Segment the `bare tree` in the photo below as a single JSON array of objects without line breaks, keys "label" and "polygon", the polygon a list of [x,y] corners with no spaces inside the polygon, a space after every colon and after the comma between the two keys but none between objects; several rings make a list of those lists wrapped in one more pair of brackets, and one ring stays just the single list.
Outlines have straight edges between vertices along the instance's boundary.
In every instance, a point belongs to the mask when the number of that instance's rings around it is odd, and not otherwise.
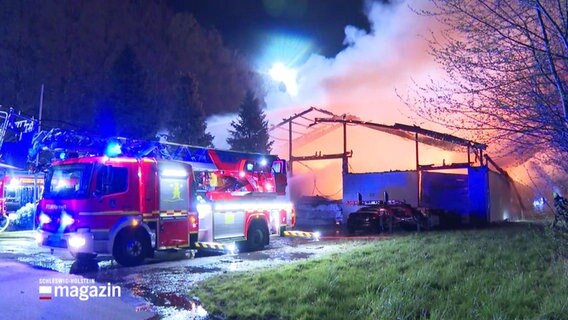
[{"label": "bare tree", "polygon": [[[415,8],[417,13],[436,18],[444,28],[438,33],[432,33],[430,40],[431,53],[435,60],[447,73],[446,80],[417,85],[417,96],[406,101],[425,118],[459,130],[467,131],[478,140],[498,143],[507,147],[505,152],[522,162],[541,150],[553,150],[557,160],[568,153],[567,121],[568,117],[568,98],[567,94],[568,68],[568,2],[563,0],[430,0],[429,9]],[[568,163],[563,167],[568,170]]]}]

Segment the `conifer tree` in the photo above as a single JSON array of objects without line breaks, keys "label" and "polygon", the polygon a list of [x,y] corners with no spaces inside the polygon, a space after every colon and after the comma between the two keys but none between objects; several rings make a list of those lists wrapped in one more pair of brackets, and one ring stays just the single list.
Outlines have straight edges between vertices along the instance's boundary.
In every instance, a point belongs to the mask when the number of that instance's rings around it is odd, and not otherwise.
[{"label": "conifer tree", "polygon": [[172,141],[185,144],[208,147],[213,147],[213,137],[210,133],[206,132],[206,125],[203,105],[199,93],[199,86],[197,81],[190,75],[184,75],[179,78],[178,85],[176,89],[177,99],[177,105],[174,113],[170,115],[170,123],[169,127]]},{"label": "conifer tree", "polygon": [[240,107],[237,120],[231,122],[232,130],[229,130],[230,134],[227,140],[231,150],[250,152],[266,153],[270,153],[272,149],[272,145],[274,141],[271,141],[268,133],[268,122],[265,114],[261,107],[259,101],[249,89],[246,94],[244,99]]},{"label": "conifer tree", "polygon": [[110,94],[110,107],[115,126],[115,134],[121,136],[132,138],[146,138],[153,137],[157,131],[158,125],[152,118],[156,110],[149,102],[146,93],[145,84],[145,75],[142,67],[136,55],[130,46],[126,46],[116,59],[111,70],[110,79],[112,83],[112,91]]}]

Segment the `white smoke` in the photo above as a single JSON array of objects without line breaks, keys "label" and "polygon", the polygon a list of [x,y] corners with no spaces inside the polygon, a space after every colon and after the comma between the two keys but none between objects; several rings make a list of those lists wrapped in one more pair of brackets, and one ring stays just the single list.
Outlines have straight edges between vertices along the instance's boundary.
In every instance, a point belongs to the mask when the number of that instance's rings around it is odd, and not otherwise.
[{"label": "white smoke", "polygon": [[[371,32],[352,26],[346,26],[344,43],[348,47],[332,58],[328,58],[314,54],[302,65],[298,67],[298,93],[295,97],[278,89],[277,85],[269,86],[269,91],[265,98],[267,115],[271,123],[275,123],[292,114],[312,106],[320,107],[339,114],[348,113],[358,115],[362,118],[388,124],[395,121],[409,122],[407,109],[397,96],[394,89],[405,91],[412,79],[419,80],[438,71],[427,53],[427,42],[422,38],[428,34],[430,21],[412,12],[407,1],[392,6],[369,1],[364,9],[371,25]],[[215,146],[226,147],[227,125],[231,120],[236,119],[236,115],[230,116],[214,116],[208,120],[210,130],[215,136]]]},{"label": "white smoke", "polygon": [[[396,91],[405,93],[411,90],[413,80],[420,82],[440,72],[428,54],[428,45],[425,39],[435,24],[427,18],[419,16],[410,9],[411,4],[405,2],[394,5],[385,5],[370,1],[364,9],[371,25],[370,32],[351,26],[346,26],[344,43],[347,47],[333,58],[328,58],[314,54],[302,65],[298,67],[297,81],[298,93],[294,97],[282,91],[275,85],[270,86],[265,100],[267,116],[271,124],[275,124],[292,115],[313,106],[339,114],[348,113],[369,121],[386,124],[400,123],[423,125],[429,129],[439,130],[412,117],[412,113],[397,95]],[[407,170],[415,168],[414,142],[362,128],[349,127],[348,140],[348,149],[355,153],[350,161],[350,171],[357,172],[393,170]],[[301,172],[302,193],[341,196],[341,160],[307,162],[294,165],[295,172]],[[311,155],[318,151],[324,153],[339,153],[343,151],[341,130],[337,130],[307,146],[294,150],[294,156]],[[235,115],[228,117],[213,117],[208,120],[209,129],[215,136],[215,146],[222,148],[227,147],[225,142],[230,121],[236,119]],[[424,164],[456,161],[455,155],[425,148],[420,162]],[[288,159],[287,131],[277,130],[272,132],[275,139],[274,152]],[[326,171],[325,175],[321,174],[322,170]]]}]

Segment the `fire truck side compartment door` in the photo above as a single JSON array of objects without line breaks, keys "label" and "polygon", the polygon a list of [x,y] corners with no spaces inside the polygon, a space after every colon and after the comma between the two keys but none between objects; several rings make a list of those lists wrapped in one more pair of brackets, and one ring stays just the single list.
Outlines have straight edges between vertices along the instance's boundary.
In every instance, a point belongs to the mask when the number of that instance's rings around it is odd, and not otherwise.
[{"label": "fire truck side compartment door", "polygon": [[179,216],[160,217],[160,226],[158,244],[158,248],[184,247],[189,245],[188,231],[187,224],[187,214]]},{"label": "fire truck side compartment door", "polygon": [[213,218],[214,228],[214,240],[219,240],[223,239],[240,237],[244,237],[244,233],[245,219],[246,215],[244,211],[239,209],[234,210],[226,210],[220,211],[216,210],[213,212],[214,216]]},{"label": "fire truck side compartment door", "polygon": [[170,177],[160,175],[159,180],[160,199],[159,206],[160,216],[157,237],[158,248],[166,248],[189,246],[188,214],[190,201],[189,177]]}]

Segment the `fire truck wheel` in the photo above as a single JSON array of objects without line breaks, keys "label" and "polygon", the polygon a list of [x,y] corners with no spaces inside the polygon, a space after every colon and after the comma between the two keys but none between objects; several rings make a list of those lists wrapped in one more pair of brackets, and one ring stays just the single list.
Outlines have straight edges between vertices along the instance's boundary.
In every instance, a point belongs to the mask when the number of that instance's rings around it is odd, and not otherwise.
[{"label": "fire truck wheel", "polygon": [[268,239],[269,235],[268,233],[268,229],[265,223],[261,222],[251,224],[247,234],[246,249],[250,251],[254,251],[262,249],[266,245],[268,244]]},{"label": "fire truck wheel", "polygon": [[150,247],[150,241],[144,232],[139,229],[124,229],[118,233],[113,249],[113,257],[118,263],[124,266],[135,266],[141,264],[147,255]]}]

